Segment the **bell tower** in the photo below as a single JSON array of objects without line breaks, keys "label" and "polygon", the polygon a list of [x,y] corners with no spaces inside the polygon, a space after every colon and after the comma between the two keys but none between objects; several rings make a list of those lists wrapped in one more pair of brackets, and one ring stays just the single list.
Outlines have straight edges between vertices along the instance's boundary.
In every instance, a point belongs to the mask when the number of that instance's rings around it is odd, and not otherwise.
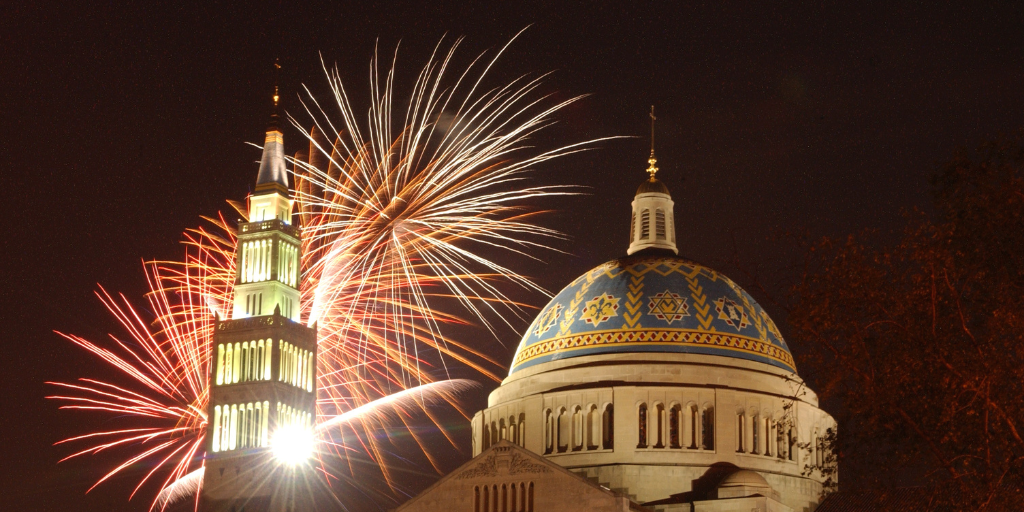
[{"label": "bell tower", "polygon": [[321,488],[308,461],[312,454],[315,413],[317,344],[317,329],[300,324],[299,304],[301,237],[299,228],[292,223],[292,198],[288,186],[283,147],[283,135],[276,110],[278,97],[275,89],[275,112],[268,127],[255,190],[249,201],[248,221],[239,221],[236,251],[236,273],[231,318],[217,321],[212,339],[205,471],[199,508],[205,512],[285,512],[315,509],[311,490]]}]

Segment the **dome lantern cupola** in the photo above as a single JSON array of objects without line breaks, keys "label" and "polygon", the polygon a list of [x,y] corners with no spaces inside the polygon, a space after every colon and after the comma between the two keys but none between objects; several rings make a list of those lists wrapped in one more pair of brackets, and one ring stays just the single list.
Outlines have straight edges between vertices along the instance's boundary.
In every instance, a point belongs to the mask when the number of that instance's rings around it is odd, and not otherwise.
[{"label": "dome lantern cupola", "polygon": [[650,177],[641,184],[632,203],[632,212],[630,234],[630,242],[627,252],[628,256],[647,248],[666,249],[678,254],[675,237],[673,208],[674,204],[667,188],[655,176],[658,170],[654,149],[654,117],[652,105],[650,117],[652,125],[651,152],[646,171]]}]

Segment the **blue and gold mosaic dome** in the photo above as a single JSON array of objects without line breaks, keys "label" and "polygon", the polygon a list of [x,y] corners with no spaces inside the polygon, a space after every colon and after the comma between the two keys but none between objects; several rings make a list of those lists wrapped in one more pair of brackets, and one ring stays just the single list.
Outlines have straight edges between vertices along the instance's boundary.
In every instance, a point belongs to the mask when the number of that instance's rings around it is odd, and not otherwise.
[{"label": "blue and gold mosaic dome", "polygon": [[510,373],[545,362],[598,354],[646,353],[689,353],[714,355],[761,362],[792,372],[796,371],[792,355],[773,321],[751,296],[727,277],[711,269],[685,259],[672,256],[644,256],[639,254],[600,265],[576,279],[553,298],[532,323],[516,351]]}]

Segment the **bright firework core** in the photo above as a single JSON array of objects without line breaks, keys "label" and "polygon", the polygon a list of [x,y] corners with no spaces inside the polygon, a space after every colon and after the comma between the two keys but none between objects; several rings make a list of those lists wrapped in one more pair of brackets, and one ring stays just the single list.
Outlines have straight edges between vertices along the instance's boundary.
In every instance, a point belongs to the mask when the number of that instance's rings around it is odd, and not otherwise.
[{"label": "bright firework core", "polygon": [[315,441],[311,430],[298,426],[286,426],[277,430],[272,440],[272,451],[276,459],[285,464],[293,466],[307,461],[313,454]]}]

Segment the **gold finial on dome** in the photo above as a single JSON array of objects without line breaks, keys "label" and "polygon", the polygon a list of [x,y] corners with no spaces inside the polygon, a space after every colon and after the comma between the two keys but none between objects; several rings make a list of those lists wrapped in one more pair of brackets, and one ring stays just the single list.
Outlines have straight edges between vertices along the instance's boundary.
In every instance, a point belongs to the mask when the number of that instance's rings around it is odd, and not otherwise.
[{"label": "gold finial on dome", "polygon": [[646,171],[650,176],[650,181],[655,181],[655,175],[659,169],[656,165],[657,160],[655,156],[654,147],[654,123],[656,119],[654,112],[654,107],[652,104],[650,113],[651,123],[651,152],[648,160],[649,166]]}]

